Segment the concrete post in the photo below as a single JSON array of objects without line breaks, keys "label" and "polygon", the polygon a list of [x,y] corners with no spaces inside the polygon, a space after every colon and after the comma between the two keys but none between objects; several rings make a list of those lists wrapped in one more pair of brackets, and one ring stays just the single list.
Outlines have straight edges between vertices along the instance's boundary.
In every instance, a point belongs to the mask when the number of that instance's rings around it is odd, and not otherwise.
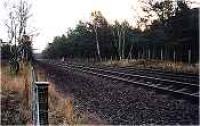
[{"label": "concrete post", "polygon": [[161,47],[161,62],[163,59],[163,49]]},{"label": "concrete post", "polygon": [[143,50],[142,59],[145,59],[145,50],[143,46]]},{"label": "concrete post", "polygon": [[130,60],[132,60],[132,53],[130,53]]},{"label": "concrete post", "polygon": [[191,50],[189,48],[188,53],[188,63],[191,64]]},{"label": "concrete post", "polygon": [[140,51],[138,51],[138,54],[137,59],[140,59]]},{"label": "concrete post", "polygon": [[34,97],[33,114],[33,125],[48,125],[48,84],[49,86],[48,82],[35,82],[33,86],[34,86]]},{"label": "concrete post", "polygon": [[110,60],[111,62],[112,65],[112,55]]},{"label": "concrete post", "polygon": [[174,49],[173,56],[174,62],[176,62],[176,51]]},{"label": "concrete post", "polygon": [[33,125],[48,125],[48,84],[49,86],[48,82],[37,82],[38,79],[34,72],[33,66],[32,68],[32,117]]},{"label": "concrete post", "polygon": [[151,53],[150,54],[150,49],[148,49],[148,59],[150,59]]}]

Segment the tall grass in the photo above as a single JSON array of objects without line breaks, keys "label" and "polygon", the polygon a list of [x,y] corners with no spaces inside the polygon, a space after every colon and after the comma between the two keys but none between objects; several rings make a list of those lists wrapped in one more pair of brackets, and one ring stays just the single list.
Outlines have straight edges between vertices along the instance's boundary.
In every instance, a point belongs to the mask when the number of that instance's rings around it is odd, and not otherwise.
[{"label": "tall grass", "polygon": [[7,64],[3,64],[5,65],[1,66],[1,97],[2,95],[1,104],[2,108],[1,119],[2,119],[1,124],[11,125],[12,124],[16,124],[20,125],[29,124],[31,123],[31,113],[30,102],[28,98],[30,97],[30,95],[29,91],[31,79],[30,76],[30,69],[29,71],[30,66],[28,63],[24,68],[23,70],[22,67],[17,75],[16,75],[10,72],[9,67]]}]

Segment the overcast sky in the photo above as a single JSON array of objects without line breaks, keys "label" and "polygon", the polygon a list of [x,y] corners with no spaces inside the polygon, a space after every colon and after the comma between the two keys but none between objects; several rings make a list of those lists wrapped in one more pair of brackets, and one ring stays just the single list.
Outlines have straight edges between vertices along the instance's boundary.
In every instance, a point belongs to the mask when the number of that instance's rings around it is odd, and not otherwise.
[{"label": "overcast sky", "polygon": [[[27,0],[31,2],[32,6],[31,11],[33,15],[29,21],[29,24],[31,24],[31,26],[36,28],[39,33],[39,35],[38,36],[34,38],[33,47],[38,50],[39,53],[42,50],[46,47],[48,42],[52,42],[53,38],[58,35],[65,34],[70,26],[72,29],[78,22],[79,20],[86,21],[92,20],[90,18],[90,13],[95,10],[100,10],[107,20],[111,23],[115,20],[121,21],[126,20],[132,25],[136,24],[135,23],[135,20],[137,16],[137,13],[140,13],[139,6],[140,6],[137,0]],[[6,41],[7,40],[7,36],[5,27],[3,22],[4,22],[7,15],[6,14],[6,10],[5,10],[2,2],[6,0],[0,0],[0,38],[1,38]],[[12,1],[14,0],[9,0]]]}]

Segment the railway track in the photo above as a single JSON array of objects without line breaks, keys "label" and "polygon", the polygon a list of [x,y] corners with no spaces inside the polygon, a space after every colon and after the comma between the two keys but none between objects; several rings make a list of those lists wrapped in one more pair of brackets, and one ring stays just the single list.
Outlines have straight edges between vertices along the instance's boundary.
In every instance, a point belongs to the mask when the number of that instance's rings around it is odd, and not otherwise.
[{"label": "railway track", "polygon": [[[195,84],[199,84],[199,75],[190,74],[180,73],[173,73],[168,71],[164,71],[159,69],[145,68],[129,67],[120,67],[104,66],[95,66],[95,67],[96,68],[98,68],[108,70],[116,71],[124,73],[129,73],[131,74],[142,75],[140,76],[144,75],[150,77],[154,77],[158,78],[167,79],[183,82],[193,83]],[[92,66],[84,66],[87,67],[94,67]],[[78,64],[77,64],[77,65],[81,66]],[[83,66],[85,65],[80,65]]]},{"label": "railway track", "polygon": [[175,73],[165,72],[161,70],[149,68],[144,68],[128,67],[112,67],[108,66],[110,67],[104,66],[106,67],[99,67],[101,68],[111,70],[115,70],[121,72],[127,72],[132,74],[143,75],[145,74],[147,76],[156,77],[166,79],[168,79],[180,81],[191,83],[195,83],[198,84],[199,82],[199,75],[186,74],[180,73]]},{"label": "railway track", "polygon": [[50,63],[51,66],[57,67],[65,69],[71,69],[90,74],[97,76],[111,79],[121,81],[126,83],[131,84],[137,85],[149,88],[155,89],[159,91],[166,92],[172,94],[176,96],[180,96],[186,98],[197,101],[199,100],[199,84],[197,83],[193,83],[181,81],[178,81],[174,79],[171,79],[169,75],[167,75],[164,77],[168,76],[168,78],[163,78],[156,76],[157,77],[150,76],[147,74],[143,73],[144,75],[135,74],[122,72],[123,71],[117,71],[110,69],[102,68],[87,66],[77,65],[58,63]]}]

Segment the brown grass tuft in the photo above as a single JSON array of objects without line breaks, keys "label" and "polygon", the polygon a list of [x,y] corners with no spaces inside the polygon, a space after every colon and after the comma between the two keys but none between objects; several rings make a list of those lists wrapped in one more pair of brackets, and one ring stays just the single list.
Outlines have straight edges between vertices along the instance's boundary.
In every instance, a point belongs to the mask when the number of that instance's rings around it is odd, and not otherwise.
[{"label": "brown grass tuft", "polygon": [[75,116],[74,118],[75,114],[74,116],[74,110],[72,100],[69,96],[67,99],[66,97],[65,104],[65,105],[63,109],[65,112],[65,116],[66,120],[70,125],[74,124],[74,120]]}]

